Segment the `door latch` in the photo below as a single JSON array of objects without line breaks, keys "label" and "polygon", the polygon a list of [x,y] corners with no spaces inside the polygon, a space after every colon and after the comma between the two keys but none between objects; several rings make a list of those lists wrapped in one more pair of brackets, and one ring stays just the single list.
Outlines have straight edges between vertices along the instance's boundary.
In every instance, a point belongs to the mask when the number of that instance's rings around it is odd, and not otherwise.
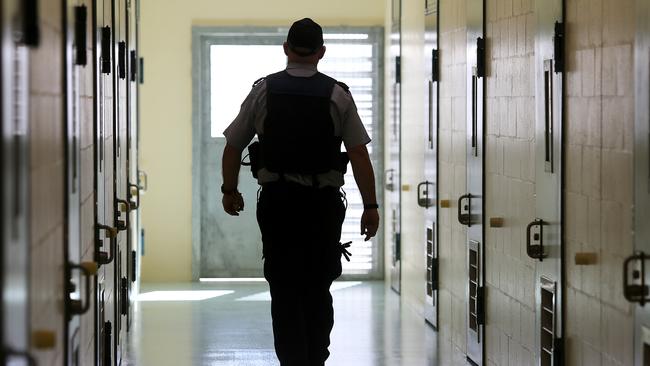
[{"label": "door latch", "polygon": [[[135,184],[130,183],[128,184],[129,190],[129,202],[130,210],[135,210],[139,208],[140,204],[140,194],[139,194],[141,187]],[[134,196],[136,199],[134,202],[132,199]]]},{"label": "door latch", "polygon": [[[129,226],[128,224],[128,213],[130,210],[130,205],[128,201],[120,199],[117,199],[116,202],[117,202],[118,210],[116,210],[116,216],[117,230],[119,231],[123,231],[127,230]],[[127,218],[124,220],[120,220],[122,213],[126,213],[127,214]]]},{"label": "door latch", "polygon": [[[623,271],[623,283],[624,297],[631,302],[640,304],[641,306],[645,306],[646,302],[650,302],[650,296],[649,298],[650,290],[648,284],[646,283],[645,270],[645,262],[650,259],[648,255],[642,251],[639,251],[625,259]],[[630,264],[634,262],[639,262],[639,267],[630,271]],[[630,273],[632,274],[632,278],[635,283],[630,283],[633,281],[629,281]]]},{"label": "door latch", "polygon": [[385,186],[386,190],[391,191],[391,192],[395,190],[394,175],[395,169],[387,169],[385,173]]},{"label": "door latch", "polygon": [[[458,214],[458,220],[460,224],[465,225],[471,228],[471,204],[472,194],[466,194],[461,196],[458,200],[458,208],[457,206]],[[463,204],[466,200],[467,204]]]},{"label": "door latch", "polygon": [[432,189],[433,183],[428,181],[418,183],[417,196],[418,206],[426,208],[432,207],[435,203],[435,198],[429,197]]},{"label": "door latch", "polygon": [[[526,234],[526,250],[527,254],[530,258],[542,260],[547,257],[544,247],[544,242],[543,227],[548,224],[540,219],[536,219],[527,225]],[[532,235],[532,239],[531,241],[532,227],[539,227],[539,232]],[[537,243],[538,244],[533,244],[533,241]]]}]

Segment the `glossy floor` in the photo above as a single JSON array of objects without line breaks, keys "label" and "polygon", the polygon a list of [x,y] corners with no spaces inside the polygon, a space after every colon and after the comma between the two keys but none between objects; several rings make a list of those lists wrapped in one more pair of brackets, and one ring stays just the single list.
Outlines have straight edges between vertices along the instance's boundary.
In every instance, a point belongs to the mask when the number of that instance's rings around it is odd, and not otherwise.
[{"label": "glossy floor", "polygon": [[[149,366],[188,365],[259,366],[278,365],[273,348],[268,287],[265,282],[251,283],[203,283],[145,286],[136,306],[136,316],[128,347],[127,365]],[[400,306],[399,296],[386,287],[383,282],[335,282],[332,288],[335,308],[335,325],[332,335],[331,356],[326,366],[430,366],[436,364],[435,333],[421,318],[408,308]]]}]

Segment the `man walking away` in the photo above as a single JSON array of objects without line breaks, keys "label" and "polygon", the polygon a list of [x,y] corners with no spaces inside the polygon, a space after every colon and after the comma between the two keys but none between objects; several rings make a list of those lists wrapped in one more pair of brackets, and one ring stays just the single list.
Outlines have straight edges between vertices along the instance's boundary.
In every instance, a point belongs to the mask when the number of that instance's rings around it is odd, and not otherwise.
[{"label": "man walking away", "polygon": [[[224,133],[227,141],[223,156],[223,207],[228,214],[236,216],[244,209],[243,199],[237,188],[242,152],[257,133],[260,142],[249,146],[253,172],[262,188],[257,205],[257,218],[262,235],[265,278],[269,283],[272,300],[271,307],[276,354],[282,366],[323,366],[329,355],[330,333],[334,323],[330,286],[341,274],[341,257],[347,246],[340,243],[342,225],[346,208],[340,189],[349,158],[364,204],[360,230],[366,241],[375,236],[379,225],[373,168],[366,147],[370,141],[347,86],[317,71],[317,65],[325,53],[322,28],[310,18],[294,22],[283,45],[288,61],[286,69],[258,80],[243,103],[239,114]],[[347,154],[341,152],[341,143],[345,144]]]}]

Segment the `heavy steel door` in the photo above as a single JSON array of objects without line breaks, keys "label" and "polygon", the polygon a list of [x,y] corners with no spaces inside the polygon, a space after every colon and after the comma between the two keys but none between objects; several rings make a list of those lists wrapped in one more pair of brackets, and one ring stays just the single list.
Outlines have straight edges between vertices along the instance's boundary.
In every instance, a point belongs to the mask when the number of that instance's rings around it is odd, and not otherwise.
[{"label": "heavy steel door", "polygon": [[96,365],[108,366],[114,364],[113,329],[115,325],[115,267],[117,247],[117,230],[114,220],[113,168],[114,164],[113,153],[114,148],[113,133],[113,73],[114,56],[112,47],[113,41],[113,30],[112,21],[113,9],[111,0],[95,0],[95,8],[93,14],[93,32],[96,104],[95,109],[95,193],[96,203],[95,207],[96,225],[96,260],[101,266],[97,276],[96,287]]},{"label": "heavy steel door", "polygon": [[67,365],[80,365],[80,346],[81,336],[79,316],[87,312],[91,306],[91,283],[97,267],[95,263],[81,263],[82,252],[80,207],[81,203],[80,164],[80,138],[81,124],[91,122],[81,120],[80,106],[81,102],[80,88],[88,74],[92,72],[92,68],[86,68],[87,60],[87,24],[88,10],[81,0],[68,0],[66,4],[65,21],[65,57],[63,73],[65,82],[65,109],[66,131],[66,180],[67,202],[66,208],[67,214],[65,258],[65,276],[64,281],[66,285],[65,310],[67,325],[65,329],[65,361]]},{"label": "heavy steel door", "polygon": [[634,155],[634,243],[635,253],[624,261],[624,294],[627,299],[636,304],[635,308],[634,353],[634,366],[641,366],[650,365],[650,271],[646,270],[650,257],[650,190],[650,20],[650,0],[637,0],[637,31],[635,49],[635,113],[636,117],[634,139],[635,146]]},{"label": "heavy steel door", "polygon": [[425,103],[426,107],[424,124],[425,132],[423,141],[425,146],[424,167],[424,181],[420,183],[417,188],[418,206],[425,208],[425,231],[426,249],[425,256],[427,273],[426,274],[426,299],[424,312],[426,321],[437,328],[438,302],[438,228],[437,224],[438,210],[438,134],[439,125],[438,120],[439,74],[438,60],[439,8],[439,0],[426,0],[425,5],[425,80],[427,93]]},{"label": "heavy steel door", "polygon": [[115,320],[114,329],[115,361],[118,366],[121,362],[126,336],[128,308],[129,309],[127,267],[128,260],[127,251],[127,240],[130,223],[130,204],[128,200],[127,133],[127,88],[128,84],[127,77],[127,19],[126,14],[127,0],[114,0],[112,4],[113,8],[113,22],[114,36],[113,51],[116,59],[113,65],[113,85],[114,89],[113,118],[113,142],[114,146],[113,155],[113,170],[114,196],[113,203],[114,221],[118,230],[116,258],[114,276],[114,302]]},{"label": "heavy steel door", "polygon": [[467,193],[458,199],[458,221],[467,227],[467,246],[468,274],[467,285],[468,297],[467,320],[467,356],[469,360],[478,365],[484,365],[485,333],[485,307],[484,284],[485,273],[484,264],[485,245],[484,240],[484,163],[485,159],[484,128],[485,41],[484,21],[485,7],[484,0],[467,0],[467,135]]},{"label": "heavy steel door", "polygon": [[2,55],[0,80],[2,84],[1,103],[2,138],[1,142],[0,169],[2,176],[0,183],[2,190],[0,196],[2,211],[0,219],[0,232],[2,243],[0,254],[0,289],[2,296],[0,308],[0,319],[1,335],[0,364],[16,366],[33,364],[33,360],[27,352],[29,348],[29,240],[28,236],[29,202],[28,192],[29,188],[28,107],[28,46],[37,46],[39,36],[37,2],[32,0],[2,0],[0,13],[1,17]]},{"label": "heavy steel door", "polygon": [[400,164],[401,154],[401,7],[402,0],[392,0],[392,22],[390,52],[392,61],[391,66],[391,78],[390,85],[392,96],[389,117],[390,122],[389,141],[389,161],[385,179],[385,186],[390,198],[391,251],[392,255],[390,271],[390,278],[391,288],[399,293],[401,289],[401,168]]},{"label": "heavy steel door", "polygon": [[138,290],[137,274],[139,257],[140,221],[140,196],[141,186],[139,182],[138,165],[138,127],[139,123],[138,112],[137,54],[138,46],[137,42],[138,36],[138,0],[126,0],[126,15],[127,83],[127,119],[126,128],[127,134],[126,145],[128,200],[130,206],[129,227],[127,238],[126,255],[128,259],[126,264],[127,306],[127,331],[129,331],[133,317],[133,299]]},{"label": "heavy steel door", "polygon": [[562,342],[563,326],[562,315],[563,281],[562,274],[563,258],[562,235],[562,169],[563,86],[564,57],[563,0],[550,0],[542,3],[537,3],[535,8],[537,29],[535,40],[535,103],[536,107],[535,140],[535,220],[527,226],[525,242],[527,255],[536,260],[535,270],[536,322],[536,351],[539,365],[558,365],[563,363]]}]

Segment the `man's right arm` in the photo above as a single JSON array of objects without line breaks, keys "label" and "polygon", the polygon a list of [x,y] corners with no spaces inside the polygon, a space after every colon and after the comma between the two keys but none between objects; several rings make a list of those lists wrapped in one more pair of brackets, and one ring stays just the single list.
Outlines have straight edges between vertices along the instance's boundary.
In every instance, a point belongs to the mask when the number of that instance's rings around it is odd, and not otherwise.
[{"label": "man's right arm", "polygon": [[[366,146],[362,144],[348,149],[347,151],[353,171],[354,177],[361,194],[364,206],[377,204],[376,196],[374,172],[372,165]],[[375,236],[379,227],[379,217],[377,208],[365,208],[361,220],[361,235],[366,235],[366,241]]]}]

